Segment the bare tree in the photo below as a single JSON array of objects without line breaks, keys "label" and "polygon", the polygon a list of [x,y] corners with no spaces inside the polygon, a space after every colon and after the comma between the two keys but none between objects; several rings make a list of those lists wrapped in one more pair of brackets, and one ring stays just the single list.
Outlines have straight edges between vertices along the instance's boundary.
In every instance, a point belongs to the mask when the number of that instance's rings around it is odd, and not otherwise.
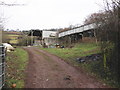
[{"label": "bare tree", "polygon": [[[4,27],[3,20],[2,16],[0,16],[0,45],[4,40],[5,42],[9,40],[8,39],[7,40],[6,35],[2,35],[5,33],[1,33],[4,31]],[[0,6],[22,6],[26,4],[15,4],[17,3],[10,4],[3,2],[5,1],[0,1]],[[4,12],[3,11],[3,13],[4,13]]]}]

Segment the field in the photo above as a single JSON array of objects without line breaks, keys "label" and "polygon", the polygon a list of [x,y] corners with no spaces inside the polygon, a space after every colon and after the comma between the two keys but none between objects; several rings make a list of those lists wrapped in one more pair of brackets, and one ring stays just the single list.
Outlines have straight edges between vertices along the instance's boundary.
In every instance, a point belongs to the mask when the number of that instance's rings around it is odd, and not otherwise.
[{"label": "field", "polygon": [[7,57],[6,64],[7,62],[6,73],[6,85],[8,88],[11,87],[12,84],[16,84],[17,85],[16,88],[23,88],[24,86],[24,78],[25,76],[24,71],[26,67],[28,58],[28,56],[27,52],[20,48],[16,48],[15,51],[8,53],[7,52]]},{"label": "field", "polygon": [[21,37],[22,33],[20,32],[11,32],[3,31],[2,35],[3,33],[2,38],[3,43],[9,43],[14,45],[18,44],[18,37]]},{"label": "field", "polygon": [[9,34],[8,37],[10,39],[9,43],[13,44],[17,44],[18,42],[18,38],[20,35]]}]

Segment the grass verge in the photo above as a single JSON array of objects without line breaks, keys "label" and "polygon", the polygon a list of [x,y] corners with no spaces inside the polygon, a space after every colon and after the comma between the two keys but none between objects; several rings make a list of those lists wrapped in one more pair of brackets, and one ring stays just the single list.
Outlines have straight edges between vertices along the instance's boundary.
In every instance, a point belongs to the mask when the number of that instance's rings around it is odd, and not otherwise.
[{"label": "grass verge", "polygon": [[15,51],[7,53],[6,64],[6,85],[9,89],[10,88],[12,84],[16,84],[16,88],[23,88],[24,86],[24,79],[25,75],[24,72],[27,64],[28,56],[27,52],[25,51],[21,48],[16,48]]}]

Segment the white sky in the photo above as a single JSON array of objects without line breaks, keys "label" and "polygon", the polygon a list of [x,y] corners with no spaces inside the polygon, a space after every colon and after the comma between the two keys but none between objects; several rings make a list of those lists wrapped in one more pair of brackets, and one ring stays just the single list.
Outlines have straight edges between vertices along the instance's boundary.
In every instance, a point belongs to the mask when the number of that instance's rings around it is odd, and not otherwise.
[{"label": "white sky", "polygon": [[5,28],[8,29],[14,29],[14,30],[18,29],[23,30],[38,29],[42,29],[59,28],[67,27],[70,25],[83,24],[83,22],[88,15],[92,13],[97,12],[102,9],[101,5],[103,4],[103,0],[3,0],[7,3],[23,3],[27,5],[23,6],[13,6],[11,7],[5,6],[1,8],[4,8],[4,16],[6,19]]}]

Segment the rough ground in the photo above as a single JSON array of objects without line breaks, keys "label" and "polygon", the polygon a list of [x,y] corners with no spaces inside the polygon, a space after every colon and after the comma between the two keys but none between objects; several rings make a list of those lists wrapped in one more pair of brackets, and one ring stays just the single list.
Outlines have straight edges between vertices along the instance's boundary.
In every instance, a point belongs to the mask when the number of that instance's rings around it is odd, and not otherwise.
[{"label": "rough ground", "polygon": [[29,62],[26,71],[25,88],[103,88],[107,87],[98,81],[94,78],[88,75],[81,70],[81,71],[73,67],[65,62],[59,58],[55,56],[37,48],[33,47],[28,47],[24,49],[28,52],[29,56]]}]

